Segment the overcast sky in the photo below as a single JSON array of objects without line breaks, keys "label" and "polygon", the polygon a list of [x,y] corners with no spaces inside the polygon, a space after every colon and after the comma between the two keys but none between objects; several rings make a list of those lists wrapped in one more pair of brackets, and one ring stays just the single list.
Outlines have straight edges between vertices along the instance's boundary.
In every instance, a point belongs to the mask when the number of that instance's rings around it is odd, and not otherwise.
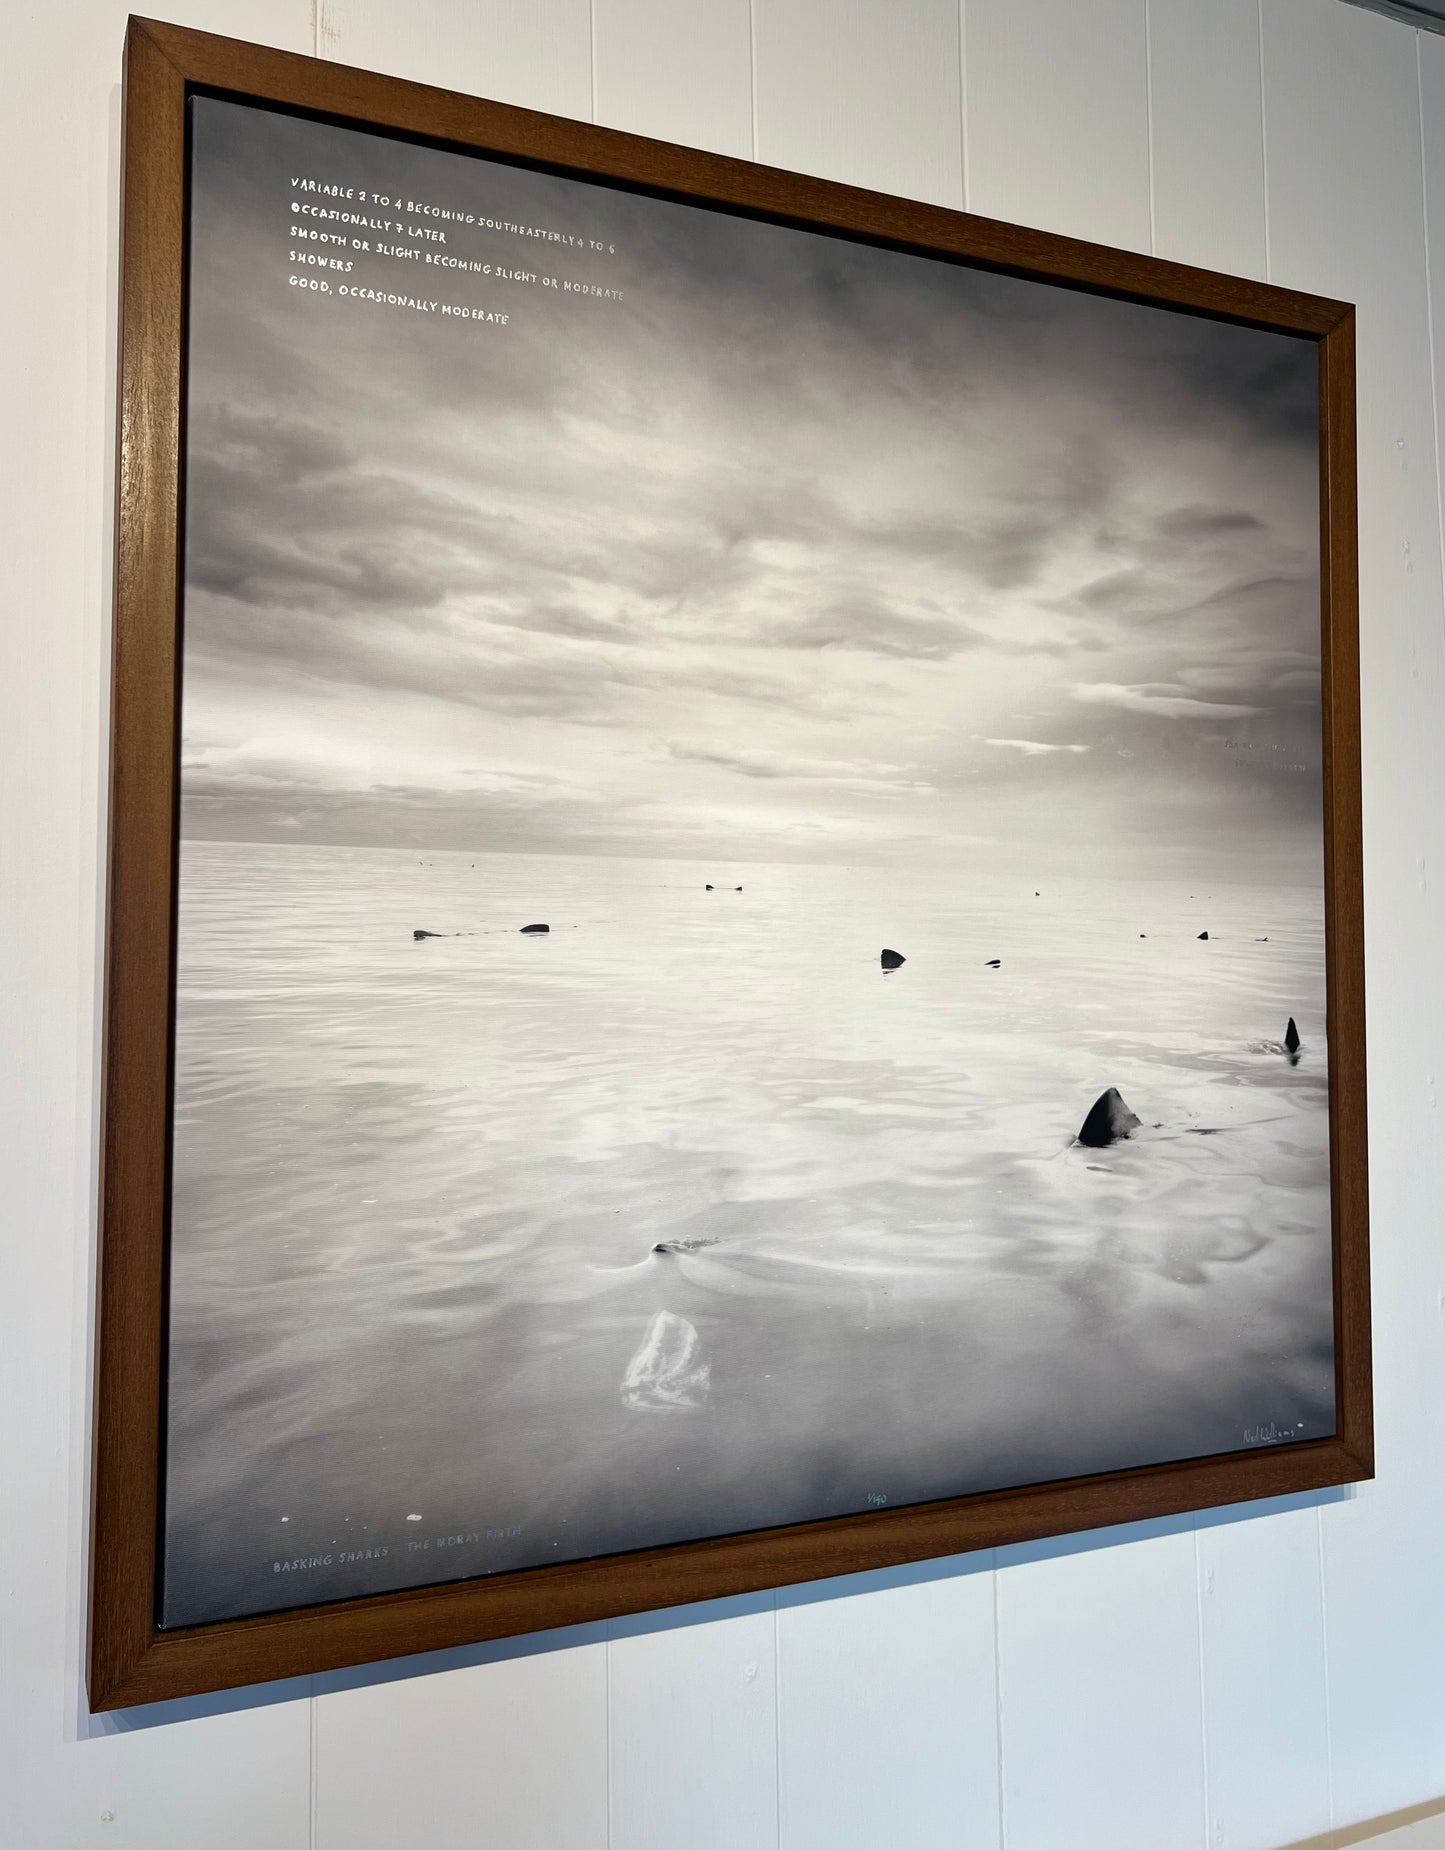
[{"label": "overcast sky", "polygon": [[[904,862],[953,855],[1016,870],[1312,880],[1320,857],[1318,537],[1314,345],[1033,285],[202,99],[196,109],[183,776],[185,833],[210,838],[757,860]],[[292,286],[291,237],[293,199],[397,220],[396,211],[299,192],[299,176],[383,192],[615,245],[615,255],[402,213],[447,235],[419,248],[622,292],[615,301],[310,244],[355,263],[326,296]],[[343,283],[509,314],[505,327],[339,297]]]}]

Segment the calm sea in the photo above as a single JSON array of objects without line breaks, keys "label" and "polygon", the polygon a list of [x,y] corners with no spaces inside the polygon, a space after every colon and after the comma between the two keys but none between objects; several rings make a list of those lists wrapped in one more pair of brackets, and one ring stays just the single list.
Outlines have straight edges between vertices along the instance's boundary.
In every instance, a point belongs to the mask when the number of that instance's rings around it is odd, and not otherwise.
[{"label": "calm sea", "polygon": [[[185,843],[180,932],[165,1613],[173,1624],[1144,1462],[1319,1436],[1333,1429],[1322,914],[1315,890],[977,882],[969,870],[816,867]],[[1115,1084],[1145,1129],[1104,1152],[1072,1143],[1089,1104]],[[1292,1014],[1304,1041],[1297,1065],[1277,1047]],[[908,960],[885,976],[884,945]]]}]

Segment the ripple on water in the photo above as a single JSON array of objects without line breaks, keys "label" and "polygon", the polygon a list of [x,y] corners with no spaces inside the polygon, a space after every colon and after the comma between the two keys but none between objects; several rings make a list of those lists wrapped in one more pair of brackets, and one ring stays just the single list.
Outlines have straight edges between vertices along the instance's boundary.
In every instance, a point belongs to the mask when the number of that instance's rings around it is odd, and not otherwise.
[{"label": "ripple on water", "polygon": [[[966,889],[931,872],[749,867],[726,908],[701,889],[714,870],[554,857],[407,855],[185,844],[177,1051],[169,1587],[190,1616],[271,1604],[280,1514],[290,1549],[317,1549],[349,1523],[395,1545],[385,1559],[308,1583],[316,1599],[454,1570],[406,1566],[409,1513],[483,1537],[456,1558],[462,1574],[821,1513],[1237,1446],[1246,1427],[1315,1433],[1332,1427],[1322,932],[1315,895],[1243,887],[1211,896],[1207,928],[1185,889]],[[1144,1125],[1127,1143],[1085,1152],[1072,1139],[1104,1084],[1118,1086]],[[1274,1047],[1292,1015],[1306,1044],[1298,1067]],[[882,982],[877,947],[897,942],[908,962]],[[549,940],[517,934],[531,917],[552,921]],[[470,935],[413,941],[415,926]]]}]

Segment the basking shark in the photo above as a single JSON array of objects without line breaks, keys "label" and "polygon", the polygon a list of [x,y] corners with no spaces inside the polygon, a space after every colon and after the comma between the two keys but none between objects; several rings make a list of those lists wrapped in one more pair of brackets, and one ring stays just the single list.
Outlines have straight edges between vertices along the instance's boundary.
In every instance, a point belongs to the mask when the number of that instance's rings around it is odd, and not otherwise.
[{"label": "basking shark", "polygon": [[1095,1101],[1078,1132],[1077,1141],[1088,1147],[1101,1149],[1129,1136],[1133,1130],[1140,1127],[1141,1121],[1128,1107],[1117,1089],[1111,1086]]},{"label": "basking shark", "polygon": [[710,1386],[710,1366],[701,1359],[701,1343],[695,1326],[686,1319],[664,1308],[654,1312],[621,1380],[620,1393],[623,1405],[633,1411],[683,1411],[698,1408],[706,1397]]}]

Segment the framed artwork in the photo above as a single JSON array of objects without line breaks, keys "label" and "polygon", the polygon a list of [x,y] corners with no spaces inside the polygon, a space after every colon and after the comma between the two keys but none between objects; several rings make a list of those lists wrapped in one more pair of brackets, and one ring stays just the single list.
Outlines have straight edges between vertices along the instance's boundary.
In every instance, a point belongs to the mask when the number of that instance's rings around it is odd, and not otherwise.
[{"label": "framed artwork", "polygon": [[101,1709],[1368,1476],[1371,1472],[1351,310],[1349,306],[136,19],[126,51],[118,540],[90,1692]]}]

